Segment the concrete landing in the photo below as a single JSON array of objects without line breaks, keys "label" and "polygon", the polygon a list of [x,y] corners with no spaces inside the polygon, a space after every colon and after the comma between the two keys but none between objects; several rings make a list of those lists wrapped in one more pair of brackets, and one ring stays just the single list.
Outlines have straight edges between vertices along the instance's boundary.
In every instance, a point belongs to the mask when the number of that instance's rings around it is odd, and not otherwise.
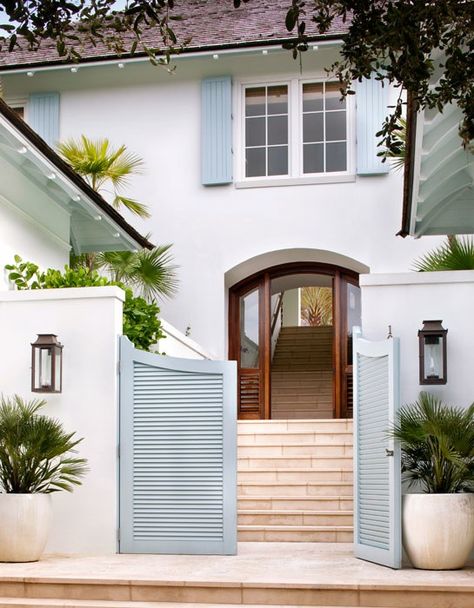
[{"label": "concrete landing", "polygon": [[324,606],[384,607],[405,606],[409,608],[474,608],[474,567],[452,572],[432,572],[407,569],[397,571],[354,559],[351,544],[274,543],[239,543],[239,554],[235,556],[178,556],[156,555],[68,556],[52,555],[35,564],[0,564],[0,606],[47,606],[49,599],[64,606],[95,605],[100,601],[111,608],[119,602],[131,602],[138,608],[140,603],[175,602],[220,604]]}]

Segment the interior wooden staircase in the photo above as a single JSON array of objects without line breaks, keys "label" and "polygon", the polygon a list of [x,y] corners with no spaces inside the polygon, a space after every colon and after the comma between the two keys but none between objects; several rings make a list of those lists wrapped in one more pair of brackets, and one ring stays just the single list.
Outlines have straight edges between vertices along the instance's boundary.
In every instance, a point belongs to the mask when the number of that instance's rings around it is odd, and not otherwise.
[{"label": "interior wooden staircase", "polygon": [[333,417],[333,326],[321,326],[319,327],[282,327],[280,331],[272,362],[271,373],[271,387],[272,419],[327,419]]},{"label": "interior wooden staircase", "polygon": [[320,542],[352,542],[352,420],[335,420],[239,421],[238,426],[238,537],[240,541]]}]

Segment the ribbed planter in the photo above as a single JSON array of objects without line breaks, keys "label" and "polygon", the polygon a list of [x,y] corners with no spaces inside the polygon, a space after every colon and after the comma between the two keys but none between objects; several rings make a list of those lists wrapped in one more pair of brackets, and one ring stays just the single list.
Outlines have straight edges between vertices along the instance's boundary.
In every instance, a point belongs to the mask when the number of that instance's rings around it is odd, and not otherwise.
[{"label": "ribbed planter", "polygon": [[38,561],[44,550],[48,537],[51,521],[51,494],[39,494],[0,494],[0,562],[27,562]]},{"label": "ribbed planter", "polygon": [[462,568],[465,564],[474,545],[474,494],[460,493],[458,494],[408,494],[403,496],[403,542],[404,548],[414,568],[432,570],[449,570]]}]

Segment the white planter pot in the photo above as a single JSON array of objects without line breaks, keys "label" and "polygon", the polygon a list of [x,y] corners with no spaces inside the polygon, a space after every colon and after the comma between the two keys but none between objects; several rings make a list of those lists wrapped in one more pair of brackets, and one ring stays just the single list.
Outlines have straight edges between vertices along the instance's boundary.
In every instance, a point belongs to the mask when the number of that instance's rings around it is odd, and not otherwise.
[{"label": "white planter pot", "polygon": [[26,562],[37,561],[43,552],[47,541],[51,522],[51,494],[39,494],[0,494],[0,562]]},{"label": "white planter pot", "polygon": [[406,552],[414,568],[433,570],[449,570],[462,568],[465,564],[474,545],[474,494],[461,493],[459,494],[408,494],[403,496],[403,544]]}]

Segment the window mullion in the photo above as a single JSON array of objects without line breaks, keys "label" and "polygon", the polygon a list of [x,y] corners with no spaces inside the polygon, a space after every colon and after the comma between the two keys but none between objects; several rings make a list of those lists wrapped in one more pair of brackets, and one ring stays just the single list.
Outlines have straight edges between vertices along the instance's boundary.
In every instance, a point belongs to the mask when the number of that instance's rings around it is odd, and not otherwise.
[{"label": "window mullion", "polygon": [[300,159],[301,157],[300,149],[301,143],[301,134],[302,128],[300,124],[302,120],[301,112],[302,106],[300,100],[299,88],[300,84],[298,79],[292,79],[288,84],[289,90],[288,98],[289,102],[288,107],[288,126],[289,130],[288,139],[288,146],[289,176],[293,177],[301,175]]}]

